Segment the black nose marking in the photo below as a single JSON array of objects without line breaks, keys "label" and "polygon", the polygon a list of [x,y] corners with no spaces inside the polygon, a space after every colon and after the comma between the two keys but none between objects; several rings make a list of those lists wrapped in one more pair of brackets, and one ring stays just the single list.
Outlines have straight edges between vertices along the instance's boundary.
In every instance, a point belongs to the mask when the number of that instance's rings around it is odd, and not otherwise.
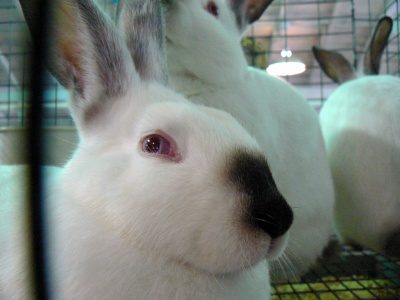
[{"label": "black nose marking", "polygon": [[263,230],[273,238],[281,236],[289,229],[293,221],[293,213],[291,208],[278,190],[273,178],[268,164],[265,158],[260,154],[237,150],[234,155],[230,176],[232,181],[239,190],[248,196],[249,202],[247,207],[248,211],[248,221],[252,224]]}]

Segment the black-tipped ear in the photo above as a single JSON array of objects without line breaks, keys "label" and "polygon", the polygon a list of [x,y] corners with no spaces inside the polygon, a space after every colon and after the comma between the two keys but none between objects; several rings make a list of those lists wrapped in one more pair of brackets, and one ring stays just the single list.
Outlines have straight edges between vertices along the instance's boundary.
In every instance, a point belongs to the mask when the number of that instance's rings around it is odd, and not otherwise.
[{"label": "black-tipped ear", "polygon": [[137,70],[143,80],[153,80],[167,85],[168,78],[167,73],[165,46],[164,26],[163,22],[162,13],[161,1],[129,0],[119,0],[117,11],[117,20],[119,27],[122,31],[127,46],[130,52]]},{"label": "black-tipped ear", "polygon": [[387,42],[391,33],[393,25],[393,21],[390,17],[386,16],[381,18],[378,23],[372,36],[368,44],[364,59],[364,74],[370,74],[372,75],[379,74],[380,62],[383,52],[387,44]]},{"label": "black-tipped ear", "polygon": [[356,74],[354,69],[348,61],[340,54],[334,51],[330,51],[314,46],[312,49],[314,56],[319,64],[324,73],[335,82],[342,83],[356,78]]},{"label": "black-tipped ear", "polygon": [[[78,125],[85,126],[99,114],[107,106],[107,101],[112,101],[117,96],[123,95],[133,82],[138,81],[137,75],[125,44],[113,21],[106,15],[93,0],[57,0],[53,2],[51,14],[51,28],[49,36],[49,55],[48,66],[50,70],[60,83],[73,92],[71,99],[71,108],[74,118]],[[36,0],[20,0],[21,6],[29,27],[31,25],[32,16],[39,8]]]}]

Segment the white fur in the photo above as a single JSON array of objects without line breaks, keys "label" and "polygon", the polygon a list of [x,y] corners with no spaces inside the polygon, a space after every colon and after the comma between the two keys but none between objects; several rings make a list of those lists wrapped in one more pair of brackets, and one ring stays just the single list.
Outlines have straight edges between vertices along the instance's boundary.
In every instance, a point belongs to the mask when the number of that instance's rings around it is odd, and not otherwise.
[{"label": "white fur", "polygon": [[320,118],[327,149],[336,186],[337,197],[335,207],[335,216],[336,228],[343,241],[362,245],[373,249],[379,252],[384,252],[384,246],[389,235],[396,230],[400,230],[400,134],[400,103],[399,99],[400,91],[400,79],[392,76],[384,75],[373,75],[361,77],[345,83],[338,87],[329,98],[321,111]]},{"label": "white fur", "polygon": [[363,69],[364,73],[372,75],[357,77],[352,65],[339,53],[314,47],[314,55],[327,75],[341,84],[327,100],[320,113],[320,120],[331,166],[336,190],[335,217],[336,231],[343,242],[371,248],[376,251],[395,257],[400,257],[400,134],[400,78],[388,75],[378,75],[381,56],[391,33],[393,21],[388,17],[383,17],[378,22],[366,50]]},{"label": "white fur", "polygon": [[328,242],[332,227],[334,194],[333,185],[317,116],[304,97],[283,81],[270,76],[263,71],[248,67],[239,42],[242,34],[235,22],[235,16],[229,5],[229,1],[215,0],[221,14],[217,18],[206,11],[207,0],[171,0],[167,10],[166,26],[167,30],[167,49],[170,84],[174,89],[188,97],[191,101],[224,110],[233,115],[256,138],[268,160],[272,173],[281,192],[294,210],[294,223],[290,230],[289,244],[281,260],[275,263],[271,275],[273,279],[296,277],[308,270],[315,262]]},{"label": "white fur", "polygon": [[[286,243],[286,235],[274,239],[268,234],[248,222],[248,195],[229,177],[232,157],[238,149],[262,158],[260,146],[234,118],[225,112],[191,103],[159,82],[139,78],[143,73],[149,78],[166,78],[158,69],[154,73],[144,65],[137,66],[141,74],[136,72],[127,48],[115,27],[90,0],[64,0],[56,2],[58,39],[65,42],[64,27],[72,30],[67,34],[68,44],[60,50],[57,39],[52,46],[59,52],[52,63],[56,75],[72,92],[71,107],[81,140],[72,158],[63,169],[46,169],[46,201],[48,216],[48,247],[52,296],[56,299],[192,299],[216,300],[271,299],[267,257],[273,259],[281,253]],[[0,299],[30,299],[30,292],[27,288],[25,218],[21,216],[25,202],[26,167],[0,166],[0,264]],[[160,134],[170,139],[176,155],[172,158],[167,155],[153,154],[143,151],[142,142],[150,134]],[[147,20],[157,17],[157,1],[152,1]],[[100,54],[95,43],[103,43]],[[31,13],[26,6],[22,3],[25,14]],[[86,28],[88,19],[95,23]],[[142,39],[153,39],[143,33]],[[77,52],[81,59],[73,58]],[[89,77],[85,72],[94,72]]]}]

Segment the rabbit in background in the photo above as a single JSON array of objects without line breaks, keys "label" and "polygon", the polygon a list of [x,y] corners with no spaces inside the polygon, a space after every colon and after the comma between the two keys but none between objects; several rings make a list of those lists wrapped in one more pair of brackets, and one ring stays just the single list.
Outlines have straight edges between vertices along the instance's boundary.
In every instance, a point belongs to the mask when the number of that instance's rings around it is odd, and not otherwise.
[{"label": "rabbit in background", "polygon": [[392,257],[400,258],[400,118],[400,79],[390,75],[379,75],[380,61],[392,29],[392,19],[384,16],[378,23],[368,45],[364,58],[364,76],[358,76],[349,62],[339,53],[315,47],[313,49],[314,55],[325,74],[340,85],[328,98],[320,113],[320,119],[335,184],[336,191],[335,214],[335,227],[342,242],[369,248]]},{"label": "rabbit in background", "polygon": [[[46,208],[48,212],[48,252],[52,298],[61,299],[270,299],[268,260],[276,258],[287,244],[287,232],[293,220],[293,212],[277,187],[270,171],[268,160],[258,143],[232,116],[223,111],[194,104],[168,88],[160,1],[142,0],[130,2],[121,11],[120,22],[125,25],[122,33],[92,0],[59,0],[54,3],[55,15],[51,39],[49,66],[55,76],[71,92],[70,109],[80,135],[80,142],[72,158],[63,169],[46,168]],[[29,299],[26,253],[27,248],[23,236],[26,229],[21,221],[24,204],[26,166],[0,166],[0,299]],[[38,7],[36,1],[20,0],[28,24]]]},{"label": "rabbit in background", "polygon": [[[166,19],[166,42],[169,81],[171,86],[194,103],[213,107],[226,111],[236,118],[257,141],[268,160],[270,168],[278,188],[294,211],[294,221],[289,233],[288,246],[279,260],[271,262],[272,269],[271,274],[273,280],[299,277],[315,263],[328,243],[333,225],[333,213],[334,189],[317,114],[303,96],[282,80],[271,76],[262,71],[248,66],[239,41],[250,23],[256,21],[272,1],[253,0],[164,0]],[[120,5],[128,0],[120,1]]]}]

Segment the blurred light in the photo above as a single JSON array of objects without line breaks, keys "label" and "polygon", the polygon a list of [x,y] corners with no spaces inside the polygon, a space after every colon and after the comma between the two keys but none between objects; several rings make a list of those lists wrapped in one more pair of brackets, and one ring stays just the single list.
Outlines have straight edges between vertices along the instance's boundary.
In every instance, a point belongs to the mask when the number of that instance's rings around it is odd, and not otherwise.
[{"label": "blurred light", "polygon": [[287,50],[283,49],[281,52],[281,57],[290,57],[292,56],[292,52],[291,50]]},{"label": "blurred light", "polygon": [[277,76],[290,76],[299,74],[303,73],[306,69],[306,68],[305,64],[300,61],[293,59],[288,59],[292,57],[292,51],[287,49],[283,49],[280,54],[283,59],[280,61],[269,65],[266,70],[270,75]]},{"label": "blurred light", "polygon": [[268,66],[266,70],[270,75],[277,76],[290,76],[299,74],[303,73],[306,69],[306,67],[304,63],[297,61],[282,61],[284,62],[280,62],[274,63]]}]

